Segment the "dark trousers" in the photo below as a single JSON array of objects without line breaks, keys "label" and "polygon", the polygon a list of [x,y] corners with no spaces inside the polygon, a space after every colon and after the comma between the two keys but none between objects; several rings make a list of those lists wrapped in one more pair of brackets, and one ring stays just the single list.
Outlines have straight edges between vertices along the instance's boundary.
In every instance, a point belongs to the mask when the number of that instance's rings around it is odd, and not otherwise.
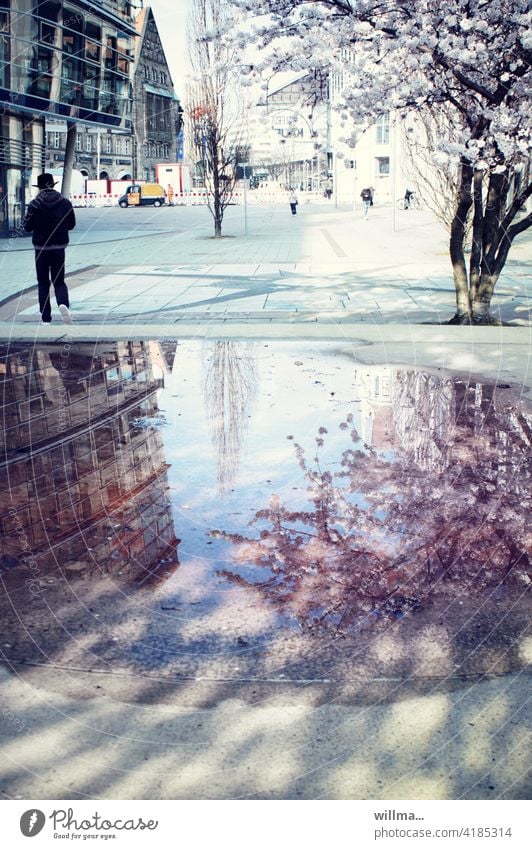
[{"label": "dark trousers", "polygon": [[35,250],[35,261],[38,285],[39,304],[42,320],[47,323],[51,321],[50,287],[53,283],[58,306],[63,304],[69,308],[69,301],[68,290],[64,280],[65,258],[65,250],[63,249]]},{"label": "dark trousers", "polygon": [[290,206],[292,214],[295,215],[297,211],[297,207],[296,203],[290,203]]}]

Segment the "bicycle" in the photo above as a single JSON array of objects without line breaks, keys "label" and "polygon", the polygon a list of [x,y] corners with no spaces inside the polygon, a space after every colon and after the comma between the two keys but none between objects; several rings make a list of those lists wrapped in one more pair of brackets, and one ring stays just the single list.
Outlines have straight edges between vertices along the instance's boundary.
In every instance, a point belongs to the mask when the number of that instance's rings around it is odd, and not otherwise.
[{"label": "bicycle", "polygon": [[410,197],[408,201],[404,197],[397,200],[396,204],[397,208],[403,210],[410,209],[414,209],[418,210],[422,209],[422,204],[420,200],[417,195],[413,193]]}]

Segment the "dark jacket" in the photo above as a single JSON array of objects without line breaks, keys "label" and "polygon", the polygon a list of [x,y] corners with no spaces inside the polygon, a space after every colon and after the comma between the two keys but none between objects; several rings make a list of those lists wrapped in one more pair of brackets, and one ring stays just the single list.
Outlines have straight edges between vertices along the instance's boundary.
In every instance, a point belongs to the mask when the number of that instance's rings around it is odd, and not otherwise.
[{"label": "dark jacket", "polygon": [[56,249],[65,248],[69,242],[68,232],[76,226],[76,220],[72,205],[69,200],[53,189],[44,189],[30,203],[22,226],[26,232],[33,232],[32,241],[35,249]]}]

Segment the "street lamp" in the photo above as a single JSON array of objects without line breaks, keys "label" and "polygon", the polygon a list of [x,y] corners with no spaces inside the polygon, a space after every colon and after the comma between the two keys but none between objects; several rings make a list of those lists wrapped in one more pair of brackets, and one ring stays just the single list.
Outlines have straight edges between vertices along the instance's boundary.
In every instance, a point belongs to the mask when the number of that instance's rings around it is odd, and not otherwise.
[{"label": "street lamp", "polygon": [[249,163],[237,163],[237,167],[243,168],[244,184],[244,235],[248,236],[248,221],[247,198],[247,179],[246,168]]}]

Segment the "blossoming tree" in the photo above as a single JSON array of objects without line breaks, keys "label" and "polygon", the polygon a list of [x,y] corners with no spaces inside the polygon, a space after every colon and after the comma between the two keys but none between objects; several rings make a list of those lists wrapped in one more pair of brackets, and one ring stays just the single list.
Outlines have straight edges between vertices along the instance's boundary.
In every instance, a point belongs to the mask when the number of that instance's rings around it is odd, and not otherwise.
[{"label": "blossoming tree", "polygon": [[[391,109],[402,115],[429,110],[436,116],[446,112],[452,122],[452,133],[440,137],[434,157],[455,163],[454,207],[450,238],[450,255],[456,292],[455,323],[494,323],[490,308],[494,290],[515,237],[532,225],[532,215],[523,214],[523,207],[532,192],[529,176],[530,126],[527,119],[532,43],[530,35],[531,11],[527,0],[371,0],[231,0],[251,16],[254,41],[265,49],[264,62],[278,70],[345,67],[346,50],[355,56],[343,105],[356,122],[371,120]],[[473,220],[471,229],[465,225],[470,214]]]}]

